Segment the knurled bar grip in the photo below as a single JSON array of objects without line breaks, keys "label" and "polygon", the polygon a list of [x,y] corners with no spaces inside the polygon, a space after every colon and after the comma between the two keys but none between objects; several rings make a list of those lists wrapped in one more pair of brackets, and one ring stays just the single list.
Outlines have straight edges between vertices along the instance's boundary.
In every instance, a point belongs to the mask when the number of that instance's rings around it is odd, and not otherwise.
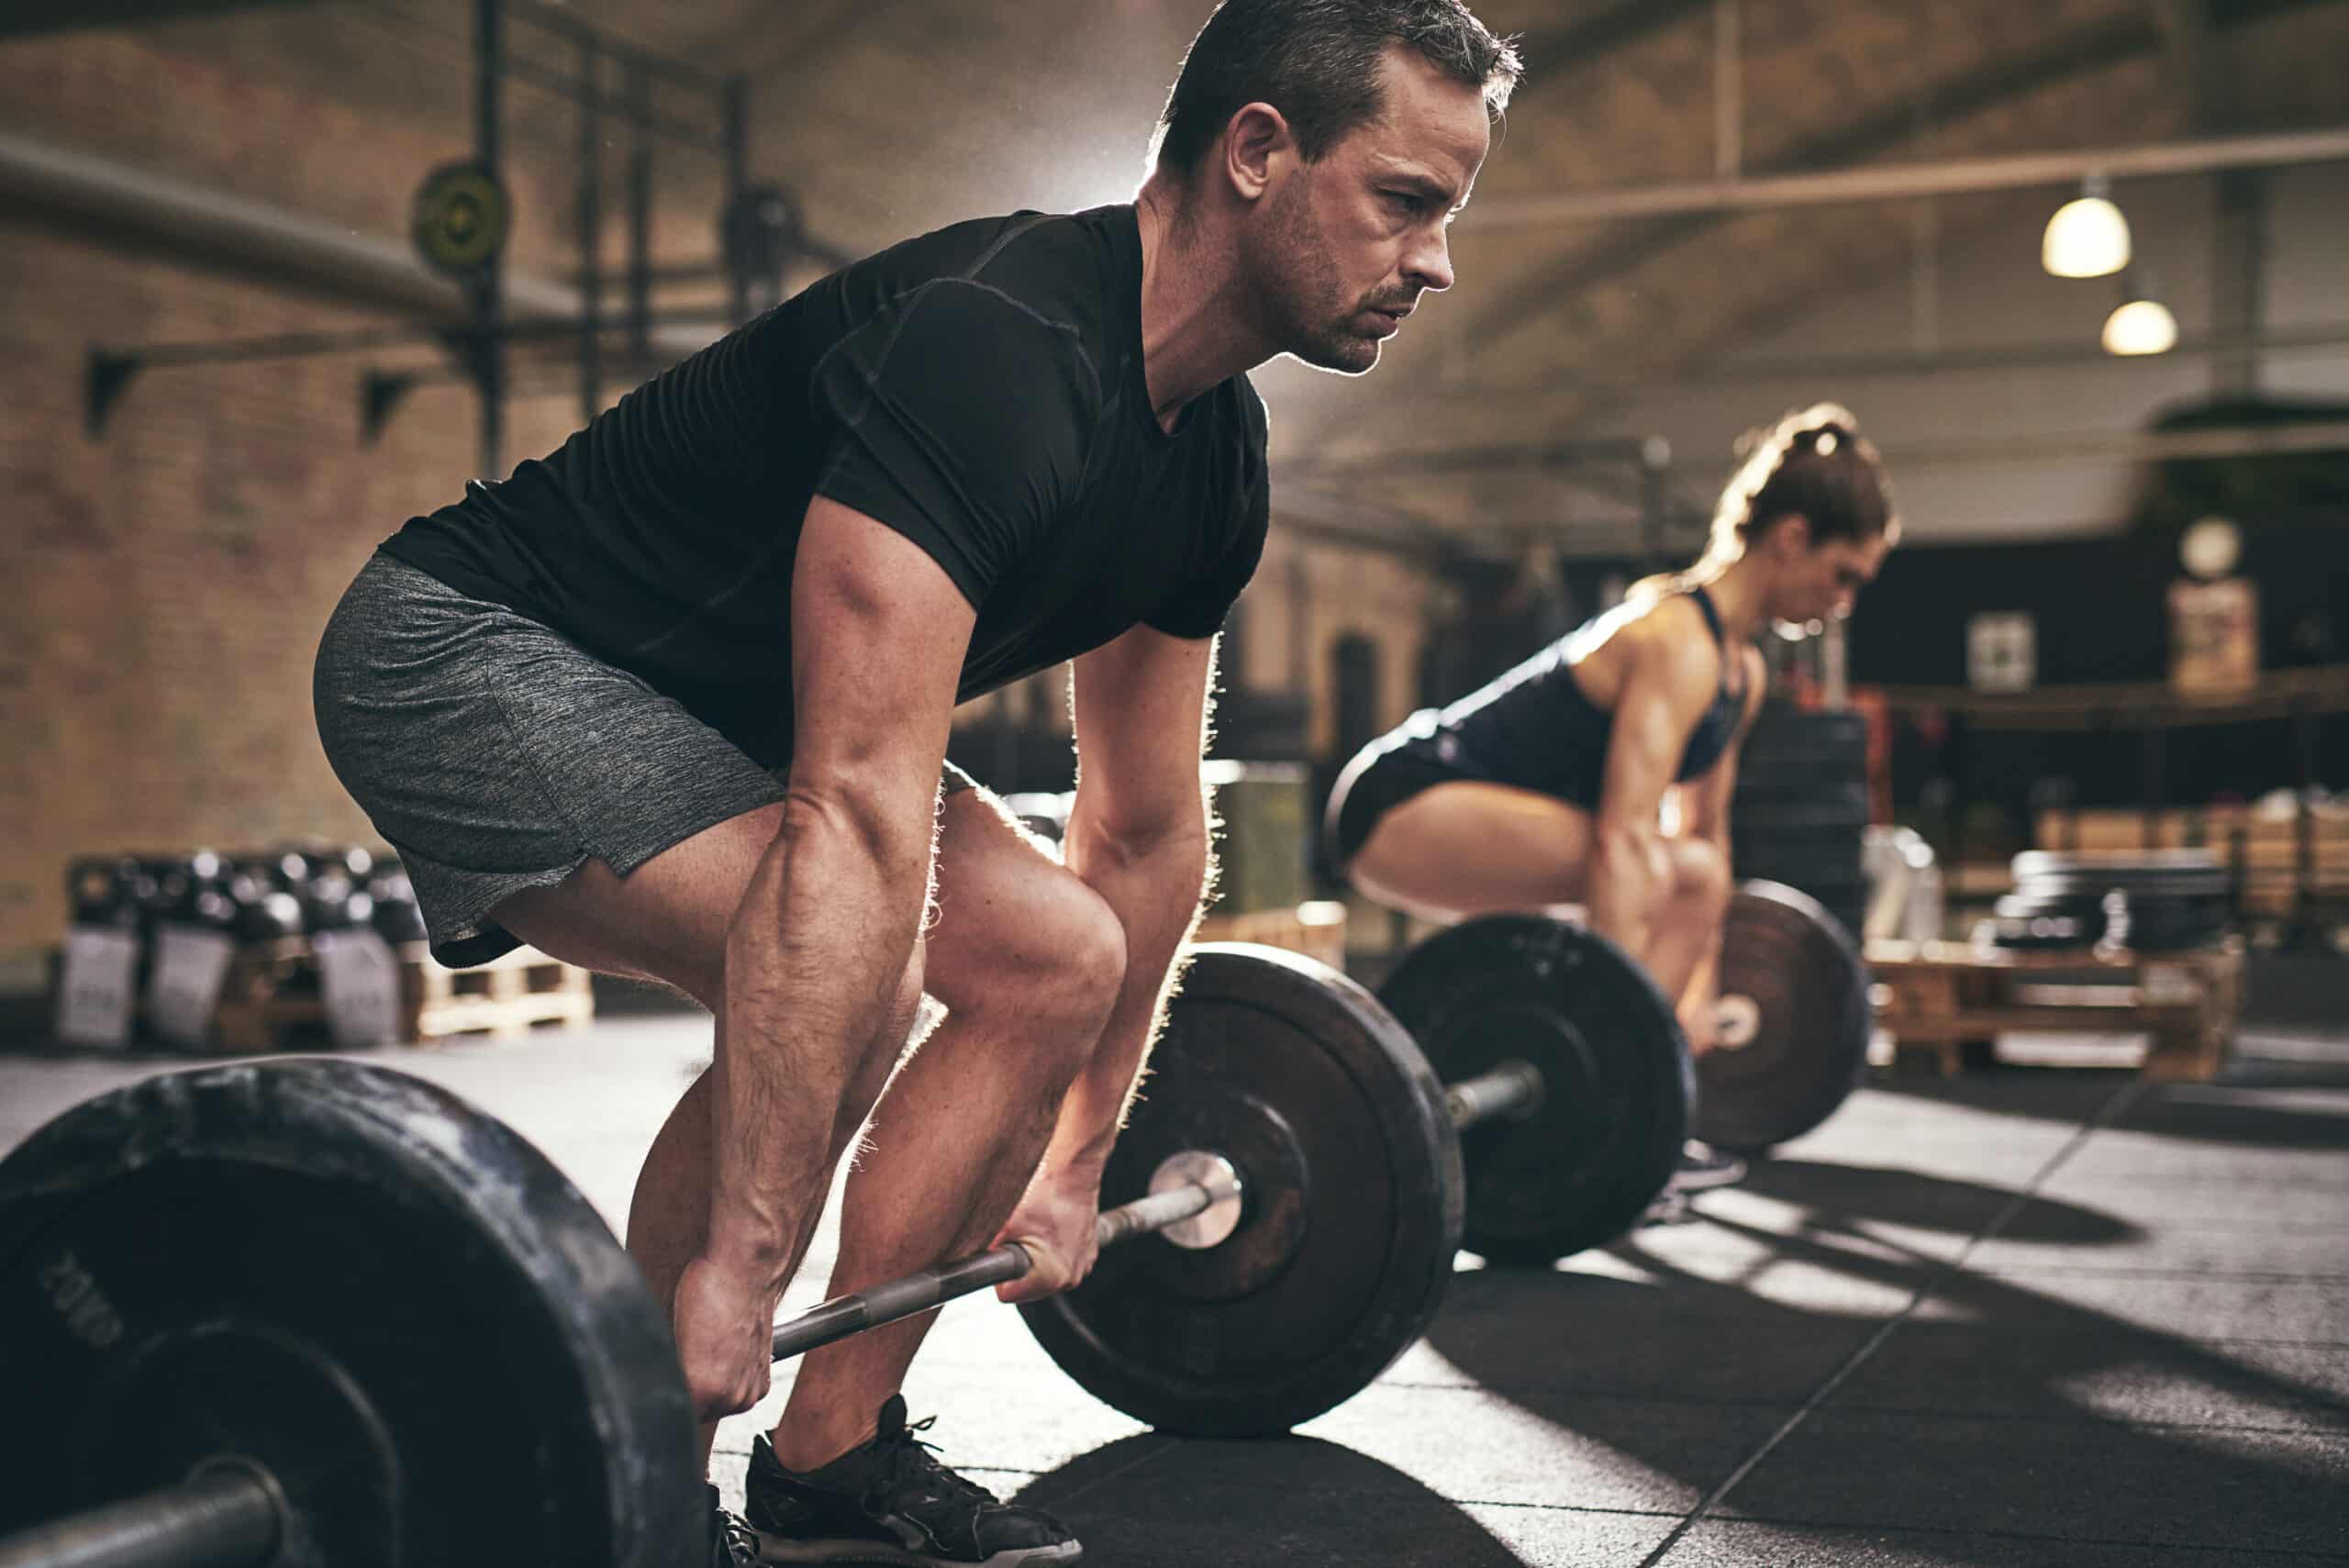
[{"label": "knurled bar grip", "polygon": [[0,1540],[0,1568],[254,1568],[277,1556],[283,1523],[275,1489],[244,1466],[225,1464],[198,1473],[175,1485],[67,1517]]},{"label": "knurled bar grip", "polygon": [[[1011,1243],[886,1282],[832,1300],[777,1324],[773,1340],[773,1356],[780,1361],[879,1325],[920,1313],[951,1299],[1025,1275],[1032,1262],[1024,1246]],[[1151,1233],[1202,1213],[1215,1204],[1239,1195],[1235,1178],[1228,1183],[1191,1183],[1157,1193],[1099,1214],[1097,1224],[1097,1245],[1105,1248],[1133,1236]]]}]

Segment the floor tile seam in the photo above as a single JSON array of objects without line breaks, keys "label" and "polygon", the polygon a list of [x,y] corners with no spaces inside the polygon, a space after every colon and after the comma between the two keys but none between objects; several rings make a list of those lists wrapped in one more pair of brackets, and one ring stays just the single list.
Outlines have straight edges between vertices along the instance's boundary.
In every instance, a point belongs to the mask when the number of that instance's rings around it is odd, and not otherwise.
[{"label": "floor tile seam", "polygon": [[1692,1528],[1706,1517],[1842,1385],[1949,1279],[1964,1273],[1965,1262],[1978,1245],[1995,1235],[2024,1209],[2065,1162],[2102,1127],[2120,1118],[2145,1091],[2146,1080],[2131,1080],[2103,1100],[2041,1164],[2021,1189],[2013,1191],[1983,1228],[1951,1257],[1931,1262],[1902,1309],[1879,1324],[1829,1377],[1742,1462],[1701,1498],[1696,1506],[1638,1567],[1654,1568]]},{"label": "floor tile seam", "polygon": [[1713,1516],[1706,1523],[1825,1530],[1852,1533],[1885,1533],[1982,1539],[2018,1542],[2043,1542],[2075,1546],[2103,1546],[2224,1555],[2302,1558],[2317,1562],[2344,1561],[2349,1552],[2286,1546],[2242,1546],[2213,1543],[2185,1544],[2170,1540],[2147,1540],[2127,1538],[2057,1534],[1989,1528],[1819,1519],[1736,1514]]},{"label": "floor tile seam", "polygon": [[1698,1410],[1783,1410],[1790,1407],[1798,1396],[1791,1394],[1780,1398],[1713,1398],[1581,1389],[1569,1385],[1485,1382],[1453,1383],[1380,1381],[1373,1387],[1408,1391],[1488,1393],[1497,1395],[1531,1394],[1563,1396],[1581,1400],[1645,1406],[1681,1407]]},{"label": "floor tile seam", "polygon": [[2210,1432],[2241,1436],[2320,1437],[2349,1439],[2349,1406],[2343,1407],[2343,1426],[2295,1426],[2181,1420],[2144,1420],[2085,1413],[2062,1414],[2010,1410],[1983,1410],[1840,1403],[1820,1413],[1833,1417],[1853,1416],[1896,1417],[1932,1422],[1965,1421],[2093,1429],[2100,1431]]},{"label": "floor tile seam", "polygon": [[[2194,1216],[2158,1212],[2144,1216],[2150,1222],[2159,1224],[2165,1230],[2191,1235],[2214,1231],[2256,1236],[2293,1237],[2308,1233],[2328,1234],[2333,1228],[2321,1218],[2276,1221],[2264,1219],[2256,1214]],[[2048,1202],[2079,1206],[2099,1202],[2099,1195],[2073,1191],[2043,1195]],[[2236,1192],[2232,1185],[2217,1189],[2206,1183],[2190,1189],[2198,1193]],[[2113,1214],[2108,1207],[2103,1212],[2126,1223],[2137,1217],[2128,1213]],[[2349,1185],[2336,1189],[2341,1204],[2349,1205]],[[2254,1204],[2263,1200],[2258,1194],[2243,1194],[2244,1201]],[[2138,1188],[2132,1191],[2141,1195],[2145,1189]]]},{"label": "floor tile seam", "polygon": [[1969,1268],[1965,1272],[1979,1279],[2083,1278],[2152,1281],[2203,1281],[2244,1284],[2349,1284],[2349,1273],[2310,1273],[2267,1270],[2219,1270],[2178,1267],[2142,1269],[2048,1265],[2036,1267]]},{"label": "floor tile seam", "polygon": [[[2023,1336],[2034,1342],[2088,1340],[2110,1345],[2117,1329],[2159,1340],[2164,1346],[2175,1345],[2196,1351],[2252,1348],[2289,1348],[2349,1351],[2349,1340],[2318,1340],[2231,1336],[2205,1338],[2116,1320],[2110,1326],[2097,1328],[2067,1328],[2053,1333],[2025,1335],[2026,1323],[1998,1324],[1930,1319],[1908,1325],[1915,1331],[1952,1334],[1994,1335],[2009,1340]],[[2065,1305],[2056,1301],[2048,1307],[2050,1312],[2063,1313]]]}]

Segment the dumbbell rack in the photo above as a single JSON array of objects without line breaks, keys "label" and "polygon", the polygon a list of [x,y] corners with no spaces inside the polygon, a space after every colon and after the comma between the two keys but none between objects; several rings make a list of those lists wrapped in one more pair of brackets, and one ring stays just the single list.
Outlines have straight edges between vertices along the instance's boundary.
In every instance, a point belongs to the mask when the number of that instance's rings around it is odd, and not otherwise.
[{"label": "dumbbell rack", "polygon": [[2243,949],[2238,939],[2215,946],[2159,955],[2121,950],[2012,950],[1949,942],[1871,941],[1865,955],[1876,982],[1877,1023],[1895,1039],[1895,1054],[1921,1053],[1946,1077],[1989,1058],[1996,1035],[2007,1031],[2104,1035],[2143,1033],[2151,1038],[2141,1070],[2149,1078],[2208,1082],[2224,1066],[2241,1002]]}]

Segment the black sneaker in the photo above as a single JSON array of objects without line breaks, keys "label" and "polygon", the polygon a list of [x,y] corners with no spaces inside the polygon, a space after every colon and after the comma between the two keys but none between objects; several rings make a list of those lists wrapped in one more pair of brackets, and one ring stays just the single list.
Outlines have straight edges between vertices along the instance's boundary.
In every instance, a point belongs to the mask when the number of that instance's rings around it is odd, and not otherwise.
[{"label": "black sneaker", "polygon": [[918,1436],[935,1418],[908,1426],[903,1396],[894,1395],[880,1407],[876,1437],[814,1472],[803,1474],[783,1468],[764,1435],[755,1439],[746,1481],[746,1511],[767,1562],[906,1565],[909,1568],[1028,1568],[1031,1565],[1074,1563],[1081,1555],[1081,1545],[1055,1520],[1040,1510],[999,1502],[990,1492],[943,1466]]},{"label": "black sneaker", "polygon": [[743,1518],[722,1509],[718,1490],[713,1485],[707,1489],[712,1517],[707,1568],[754,1568],[761,1562],[759,1537]]},{"label": "black sneaker", "polygon": [[1667,1184],[1667,1191],[1681,1193],[1703,1191],[1739,1183],[1749,1173],[1744,1160],[1718,1150],[1704,1141],[1693,1138],[1686,1140],[1680,1159]]}]

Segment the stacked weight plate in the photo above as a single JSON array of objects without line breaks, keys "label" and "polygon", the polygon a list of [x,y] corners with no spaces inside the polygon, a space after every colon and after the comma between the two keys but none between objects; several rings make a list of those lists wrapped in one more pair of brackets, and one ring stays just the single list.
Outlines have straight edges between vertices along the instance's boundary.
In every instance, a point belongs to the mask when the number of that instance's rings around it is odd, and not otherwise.
[{"label": "stacked weight plate", "polygon": [[2231,891],[2226,869],[2214,855],[2199,850],[2118,853],[2024,851],[2011,862],[2016,889],[1995,905],[1987,933],[1997,945],[2021,949],[2108,945],[2148,952],[2176,951],[2210,944],[2224,935],[2231,918]]},{"label": "stacked weight plate", "polygon": [[1863,866],[1864,831],[1870,820],[1865,774],[1866,723],[1863,714],[1841,711],[1805,711],[1768,706],[1758,717],[1740,753],[1731,823],[1733,872],[1739,881],[1762,880],[1778,883],[1811,895],[1856,940],[1862,926],[1868,894]]}]

